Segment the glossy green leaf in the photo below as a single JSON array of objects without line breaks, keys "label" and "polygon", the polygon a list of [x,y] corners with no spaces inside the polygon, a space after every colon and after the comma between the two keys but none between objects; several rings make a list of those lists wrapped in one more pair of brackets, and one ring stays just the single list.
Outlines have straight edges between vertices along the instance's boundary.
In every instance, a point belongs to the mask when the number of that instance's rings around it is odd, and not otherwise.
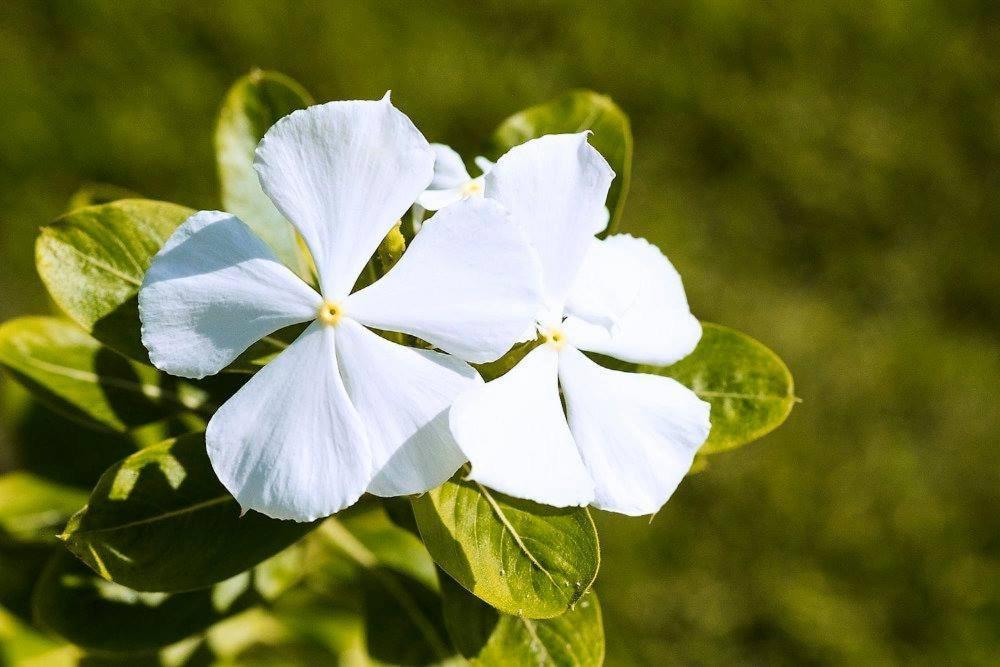
[{"label": "glossy green leaf", "polygon": [[277,210],[262,190],[257,175],[252,166],[255,148],[266,131],[278,120],[296,110],[313,104],[311,96],[295,81],[279,73],[255,70],[240,79],[230,88],[220,110],[215,135],[216,157],[220,181],[222,202],[225,210],[238,216],[272,248],[280,259],[303,277],[308,278],[311,272],[307,257],[302,250],[293,227]]},{"label": "glossy green leaf", "polygon": [[137,590],[175,592],[207,587],[242,572],[297,541],[317,524],[274,520],[252,511],[241,517],[238,503],[222,486],[213,471],[205,449],[204,434],[192,434],[141,450],[106,471],[91,495],[88,505],[71,519],[63,536],[68,547],[104,578]]},{"label": "glossy green leaf", "polygon": [[692,354],[670,367],[641,366],[638,370],[675,378],[711,404],[711,430],[707,441],[700,450],[700,454],[710,454],[734,448],[759,438],[773,430],[786,420],[796,400],[793,379],[787,367],[775,353],[753,338],[724,326],[704,322],[702,338]]},{"label": "glossy green leaf", "polygon": [[452,577],[479,598],[506,613],[533,618],[549,618],[563,613],[587,591],[596,577],[600,560],[597,532],[588,511],[583,508],[555,508],[508,497],[461,478],[463,470],[456,477],[437,488],[414,499],[412,505],[421,536],[434,561]]},{"label": "glossy green leaf", "polygon": [[243,610],[259,601],[250,585],[250,574],[241,575],[206,589],[174,594],[136,591],[101,578],[71,554],[62,550],[50,560],[38,583],[33,598],[34,616],[42,625],[76,645],[89,650],[115,652],[147,652],[170,645],[204,629],[226,617]]},{"label": "glossy green leaf", "polygon": [[68,519],[86,502],[87,494],[80,490],[53,483],[25,472],[13,472],[0,476],[0,538],[6,538],[21,542],[33,542],[40,543],[55,542],[56,535],[60,532]]},{"label": "glossy green leaf", "polygon": [[89,183],[82,186],[73,194],[68,203],[67,212],[85,207],[105,204],[124,199],[138,199],[142,196],[129,189],[114,185],[99,183]]},{"label": "glossy green leaf", "polygon": [[173,204],[148,200],[132,199],[79,209],[66,214],[42,229],[36,243],[36,265],[42,280],[53,299],[69,316],[97,339],[121,353],[139,361],[148,362],[148,355],[141,343],[136,294],[152,258],[177,226],[194,212],[190,209]]},{"label": "glossy green leaf", "polygon": [[165,418],[187,409],[198,409],[203,406],[205,395],[167,377],[146,365],[130,361],[101,345],[71,322],[51,317],[26,317],[9,321],[0,326],[0,364],[37,399],[59,413],[90,426],[120,432]]},{"label": "glossy green leaf", "polygon": [[604,662],[605,642],[601,611],[596,594],[591,590],[567,612],[554,618],[537,620],[500,613],[482,602],[447,577],[442,577],[445,622],[451,638],[459,652],[474,665],[485,667],[597,667]]},{"label": "glossy green leaf", "polygon": [[633,147],[632,133],[627,115],[608,97],[588,90],[577,90],[565,94],[550,101],[524,110],[505,119],[494,132],[494,143],[497,147],[496,158],[513,147],[546,134],[576,133],[591,129],[590,142],[606,159],[616,174],[608,195],[607,204],[611,216],[606,233],[613,233],[619,225],[629,185]]}]

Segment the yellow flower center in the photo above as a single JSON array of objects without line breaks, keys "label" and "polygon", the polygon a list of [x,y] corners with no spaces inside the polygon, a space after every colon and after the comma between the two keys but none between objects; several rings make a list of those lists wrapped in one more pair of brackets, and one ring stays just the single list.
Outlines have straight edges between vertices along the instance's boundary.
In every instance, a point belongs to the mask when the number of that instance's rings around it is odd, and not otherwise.
[{"label": "yellow flower center", "polygon": [[323,304],[318,308],[318,319],[324,324],[330,326],[334,326],[338,324],[343,315],[343,308],[340,304],[324,300]]},{"label": "yellow flower center", "polygon": [[482,185],[479,181],[471,180],[462,186],[461,193],[463,197],[469,197],[481,193],[483,189]]},{"label": "yellow flower center", "polygon": [[562,348],[565,344],[566,340],[564,332],[561,329],[552,327],[542,332],[542,336],[546,344],[553,346],[557,350]]}]

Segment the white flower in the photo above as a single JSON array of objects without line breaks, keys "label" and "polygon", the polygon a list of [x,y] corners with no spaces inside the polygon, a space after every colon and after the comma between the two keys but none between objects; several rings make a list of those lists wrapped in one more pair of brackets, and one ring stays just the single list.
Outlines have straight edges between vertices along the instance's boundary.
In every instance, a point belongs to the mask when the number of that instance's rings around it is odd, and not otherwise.
[{"label": "white flower", "polygon": [[679,275],[660,251],[644,240],[618,234],[601,241],[592,236],[614,173],[583,134],[545,136],[514,148],[499,160],[486,179],[486,197],[501,202],[527,234],[542,263],[544,307],[536,322],[544,341],[501,378],[465,391],[451,407],[450,425],[457,442],[472,464],[471,478],[506,494],[556,506],[587,505],[630,515],[654,514],[668,499],[692,464],[693,457],[709,433],[709,405],[675,380],[655,375],[608,370],[582,354],[581,349],[632,362],[668,365],[690,353],[701,336],[701,325],[690,313]]},{"label": "white flower", "polygon": [[[448,433],[446,412],[455,395],[482,380],[467,363],[498,359],[530,324],[538,303],[538,267],[520,231],[496,202],[470,199],[437,214],[385,277],[353,294],[350,290],[380,241],[432,179],[433,151],[407,117],[392,106],[387,96],[380,101],[334,102],[294,112],[270,128],[258,147],[254,164],[265,192],[306,241],[318,270],[319,294],[278,261],[270,249],[233,215],[212,211],[197,212],[174,233],[152,263],[139,294],[143,341],[158,369],[195,379],[220,371],[256,341],[285,326],[311,321],[299,338],[247,382],[210,420],[206,436],[209,457],[219,478],[244,509],[254,509],[272,517],[311,521],[353,504],[364,491],[386,496],[423,492],[445,481],[465,460]],[[453,355],[407,347],[389,341],[365,327],[414,335]]]},{"label": "white flower", "polygon": [[478,156],[473,160],[482,173],[480,176],[473,178],[468,172],[460,155],[447,145],[434,142],[431,146],[435,154],[434,173],[432,181],[416,201],[417,205],[428,211],[437,211],[453,203],[469,198],[483,196],[485,175],[492,169],[494,163],[484,157]]}]

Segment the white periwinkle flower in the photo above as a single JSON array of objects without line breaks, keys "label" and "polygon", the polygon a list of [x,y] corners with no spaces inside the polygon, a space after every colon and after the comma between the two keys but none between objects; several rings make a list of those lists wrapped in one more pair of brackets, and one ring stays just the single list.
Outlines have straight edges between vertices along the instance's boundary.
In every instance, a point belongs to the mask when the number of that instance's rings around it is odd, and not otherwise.
[{"label": "white periwinkle flower", "polygon": [[[496,201],[465,200],[436,215],[385,277],[352,294],[356,279],[382,239],[432,179],[434,155],[426,140],[405,115],[392,106],[387,96],[380,101],[332,102],[292,113],[273,126],[258,145],[254,165],[266,194],[306,240],[318,271],[319,294],[276,259],[272,251],[233,215],[208,210],[195,214],[173,234],[152,263],[139,294],[143,341],[158,369],[194,379],[220,371],[256,341],[282,327],[311,321],[299,338],[248,381],[211,419],[206,434],[208,453],[218,477],[243,507],[277,518],[312,520],[353,504],[365,490],[383,496],[419,493],[443,483],[465,460],[448,433],[447,411],[456,394],[483,381],[468,363],[496,359],[523,335],[538,305],[538,267],[521,233]],[[414,335],[451,354],[408,347],[389,341],[366,327]]]},{"label": "white periwinkle flower", "polygon": [[709,405],[675,380],[655,375],[608,370],[582,354],[581,349],[631,362],[667,365],[691,353],[701,335],[700,323],[691,315],[679,275],[659,250],[644,240],[618,234],[602,241],[593,237],[614,172],[582,134],[545,136],[516,147],[500,158],[486,180],[486,197],[501,202],[527,234],[542,263],[544,308],[536,323],[544,341],[504,376],[464,392],[452,406],[449,423],[458,443],[472,464],[470,478],[507,494],[556,506],[587,505],[630,515],[654,514],[668,499],[691,466],[695,454],[709,433]]},{"label": "white periwinkle flower", "polygon": [[427,211],[437,211],[453,203],[469,198],[483,196],[485,175],[492,169],[494,163],[482,156],[478,156],[473,160],[483,174],[474,178],[469,174],[460,155],[446,144],[434,143],[430,145],[435,154],[434,175],[432,181],[415,202]]}]

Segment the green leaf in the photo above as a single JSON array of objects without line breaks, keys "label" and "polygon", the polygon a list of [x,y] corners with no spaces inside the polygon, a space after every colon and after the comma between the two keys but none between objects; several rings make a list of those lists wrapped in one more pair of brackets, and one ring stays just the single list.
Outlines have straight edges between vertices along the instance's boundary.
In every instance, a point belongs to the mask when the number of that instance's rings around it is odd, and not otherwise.
[{"label": "green leaf", "polygon": [[447,577],[442,577],[441,587],[444,604],[445,622],[452,640],[462,655],[474,665],[485,667],[597,667],[603,663],[605,648],[604,632],[600,607],[596,594],[591,590],[570,610],[555,618],[536,620],[500,613],[482,602]]},{"label": "green leaf", "polygon": [[461,472],[454,479],[412,501],[415,517],[426,547],[437,564],[473,594],[503,612],[530,618],[550,618],[563,613],[587,591],[596,577],[600,560],[597,532],[588,511],[583,508],[555,508],[508,497],[461,478]]},{"label": "green leaf", "polygon": [[[46,562],[61,546],[52,544],[16,542],[0,536],[0,609],[8,611],[26,621],[31,623],[31,598],[32,592]],[[0,665],[4,664],[0,658]]]},{"label": "green leaf", "polygon": [[136,294],[153,257],[177,226],[195,212],[179,205],[148,200],[134,199],[78,209],[67,214],[42,229],[36,243],[36,265],[41,278],[53,299],[69,316],[98,340],[126,356],[148,363],[148,355],[140,340],[140,328]]},{"label": "green leaf", "polygon": [[20,542],[52,543],[70,516],[86,502],[87,494],[79,490],[53,483],[24,472],[15,472],[0,476],[0,536]]},{"label": "green leaf", "polygon": [[787,367],[775,353],[751,337],[726,327],[703,322],[703,336],[692,354],[669,367],[640,366],[637,370],[675,378],[711,404],[711,430],[707,441],[700,450],[699,454],[710,454],[734,448],[764,436],[784,422],[796,401],[793,379]]},{"label": "green leaf", "polygon": [[279,258],[302,277],[309,279],[311,271],[307,256],[303,251],[293,227],[278,211],[261,188],[257,175],[252,166],[255,148],[266,131],[278,120],[296,110],[313,104],[312,98],[298,83],[280,73],[255,70],[237,81],[230,89],[220,110],[215,135],[216,156],[221,188],[222,203],[225,210],[238,216],[274,250]]},{"label": "green leaf", "polygon": [[241,518],[238,504],[217,479],[205,450],[204,434],[191,434],[141,450],[108,470],[97,484],[86,507],[71,519],[63,536],[69,549],[105,578],[140,591],[176,592],[206,587],[240,573],[294,543],[317,524],[275,520],[251,511]]},{"label": "green leaf", "polygon": [[616,174],[608,195],[607,206],[611,215],[606,234],[614,233],[620,222],[630,179],[633,145],[629,118],[609,97],[587,90],[578,90],[567,93],[548,102],[528,108],[505,119],[494,132],[494,140],[498,156],[510,149],[527,141],[548,134],[576,133],[591,129],[590,142],[606,159]]},{"label": "green leaf", "polygon": [[142,196],[129,189],[114,185],[98,183],[89,183],[80,187],[69,200],[67,207],[67,212],[73,211],[80,208],[104,204],[124,199],[138,199]]},{"label": "green leaf", "polygon": [[33,611],[38,622],[74,644],[89,650],[113,652],[147,652],[170,645],[204,629],[226,617],[248,608],[260,600],[250,586],[250,574],[246,573],[207,589],[175,594],[136,591],[101,578],[65,550],[61,550],[48,563],[33,594]]},{"label": "green leaf", "polygon": [[170,379],[148,366],[130,361],[101,345],[72,323],[52,317],[26,317],[9,321],[0,326],[0,363],[41,402],[59,413],[92,427],[120,432],[165,418],[187,409],[197,409],[202,406],[204,395]]}]

